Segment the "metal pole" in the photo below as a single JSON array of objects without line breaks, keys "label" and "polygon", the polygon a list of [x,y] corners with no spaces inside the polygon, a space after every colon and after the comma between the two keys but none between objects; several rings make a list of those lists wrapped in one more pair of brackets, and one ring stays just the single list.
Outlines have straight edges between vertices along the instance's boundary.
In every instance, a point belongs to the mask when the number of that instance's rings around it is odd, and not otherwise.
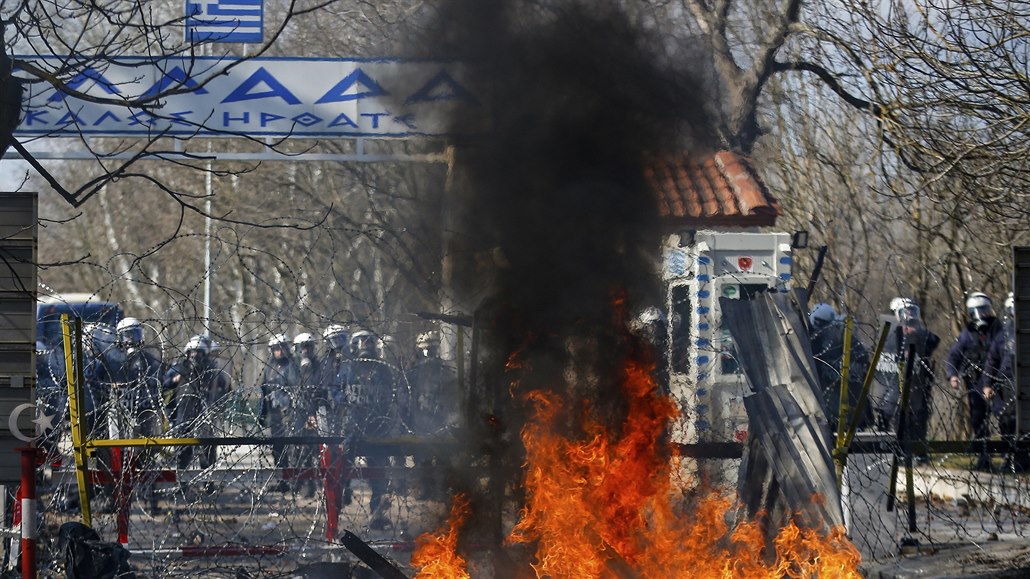
[{"label": "metal pole", "polygon": [[463,416],[466,417],[470,415],[469,408],[470,404],[469,399],[469,390],[466,386],[465,381],[464,326],[456,325],[456,352],[455,350],[456,377],[459,390],[462,394],[462,398],[463,408],[462,407]]},{"label": "metal pole", "polygon": [[842,444],[846,434],[846,422],[848,415],[849,386],[851,353],[852,326],[853,322],[852,316],[848,315],[845,321],[842,364],[840,381],[841,383],[840,389],[838,423],[838,430],[836,444],[839,448]]},{"label": "metal pole", "polygon": [[913,451],[910,439],[911,435],[906,415],[908,411],[911,395],[911,385],[915,361],[915,344],[909,344],[905,363],[904,386],[902,393],[902,402],[901,413],[899,417],[899,437],[903,446],[906,480],[906,488],[908,512],[909,532],[917,532],[913,468]]},{"label": "metal pole", "polygon": [[210,337],[211,313],[212,274],[211,267],[211,237],[212,221],[211,217],[213,188],[213,163],[210,159],[212,148],[210,139],[208,141],[208,147],[209,159],[207,163],[205,179],[205,223],[204,228],[205,240],[204,263],[205,278],[204,291],[204,326],[203,333],[204,337]]},{"label": "metal pole", "polygon": [[[204,230],[205,238],[204,265],[205,278],[204,291],[204,320],[203,335],[210,339],[212,274],[211,267],[211,231],[212,225],[211,221],[213,186],[213,180],[212,141],[208,138],[207,143],[208,160],[206,164],[205,185],[205,219]],[[201,56],[207,56],[210,48],[209,43],[201,43]]]},{"label": "metal pole", "polygon": [[348,530],[346,530],[340,542],[352,553],[368,566],[371,570],[384,579],[408,579],[400,570],[358,537]]},{"label": "metal pole", "polygon": [[[914,533],[917,529],[916,521],[913,472],[912,471],[912,445],[909,439],[907,423],[908,406],[910,397],[910,385],[915,358],[915,345],[910,343],[904,362],[903,371],[899,373],[901,382],[900,387],[900,409],[897,433],[897,437],[902,449],[906,478],[906,485],[909,531]],[[896,501],[897,483],[897,475],[899,467],[899,458],[896,454],[892,461],[890,472],[890,486],[887,498],[887,512],[892,511]]]},{"label": "metal pole", "polygon": [[37,532],[36,519],[36,488],[35,484],[36,474],[36,455],[37,449],[33,447],[20,448],[21,455],[21,562],[23,579],[36,579],[37,575],[36,560],[36,536]]},{"label": "metal pole", "polygon": [[821,273],[828,246],[823,245],[819,250],[810,281],[806,289],[806,299],[810,299],[816,283]]}]

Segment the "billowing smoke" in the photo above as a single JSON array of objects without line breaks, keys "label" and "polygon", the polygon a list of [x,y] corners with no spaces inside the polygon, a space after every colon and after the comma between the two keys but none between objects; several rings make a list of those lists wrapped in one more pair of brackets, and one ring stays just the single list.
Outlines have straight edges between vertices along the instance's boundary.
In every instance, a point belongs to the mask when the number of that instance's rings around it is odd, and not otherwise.
[{"label": "billowing smoke", "polygon": [[457,147],[454,168],[454,199],[460,203],[456,221],[470,266],[457,269],[457,286],[472,295],[489,279],[488,298],[478,303],[489,353],[502,358],[521,348],[520,360],[533,367],[522,387],[556,387],[572,365],[594,379],[590,389],[594,401],[606,401],[614,385],[606,382],[626,345],[611,303],[617,295],[625,295],[628,311],[660,302],[656,264],[660,237],[656,199],[643,180],[643,167],[649,155],[707,147],[708,127],[692,76],[665,63],[660,56],[669,50],[631,25],[632,18],[613,4],[597,1],[544,6],[531,2],[456,0],[441,10],[433,51],[469,64],[470,81],[483,95],[485,125],[470,125],[467,118],[454,119],[454,132],[473,135]]}]

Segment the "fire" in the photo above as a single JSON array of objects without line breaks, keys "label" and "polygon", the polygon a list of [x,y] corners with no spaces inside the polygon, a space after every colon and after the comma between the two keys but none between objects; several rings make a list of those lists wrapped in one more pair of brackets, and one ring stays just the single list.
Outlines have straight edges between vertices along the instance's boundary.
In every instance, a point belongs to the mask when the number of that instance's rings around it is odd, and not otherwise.
[{"label": "fire", "polygon": [[445,528],[435,534],[425,533],[416,540],[416,549],[412,556],[411,565],[420,569],[415,577],[425,579],[469,579],[470,575],[467,569],[467,562],[457,554],[457,543],[459,531],[471,512],[468,496],[459,493],[454,498],[449,519]]},{"label": "fire", "polygon": [[[624,423],[610,428],[592,417],[589,407],[579,414],[576,428],[581,436],[568,436],[569,406],[557,393],[537,389],[522,395],[534,411],[521,432],[525,450],[524,476],[525,504],[518,520],[507,539],[509,543],[531,544],[535,550],[531,567],[536,577],[587,579],[605,577],[682,578],[858,578],[859,554],[840,528],[825,534],[791,524],[782,529],[769,546],[757,522],[743,521],[731,528],[727,514],[735,510],[734,502],[716,491],[694,502],[687,513],[673,477],[674,450],[665,440],[670,423],[678,414],[673,400],[659,393],[652,376],[653,364],[630,359],[624,364],[621,388],[629,409]],[[435,548],[453,547],[456,524],[453,512],[448,539],[434,544]],[[424,568],[419,577],[468,577],[460,574],[427,574]],[[509,367],[524,367],[509,358]],[[418,552],[420,562],[430,560]]]},{"label": "fire", "polygon": [[672,449],[660,442],[677,411],[672,401],[658,393],[649,366],[630,359],[625,365],[622,386],[629,408],[628,417],[619,430],[609,430],[588,416],[581,417],[581,429],[586,435],[577,441],[561,435],[559,426],[565,407],[557,395],[537,390],[526,394],[535,411],[522,433],[526,454],[525,473],[526,505],[508,540],[514,543],[535,543],[536,553],[532,567],[537,577],[589,578],[610,576],[711,578],[716,577],[860,577],[857,568],[860,556],[839,528],[826,535],[791,524],[780,531],[773,543],[774,557],[764,558],[765,538],[757,524],[745,521],[731,530],[726,515],[734,509],[732,501],[714,492],[697,503],[691,513],[677,512],[671,465]]},{"label": "fire", "polygon": [[643,553],[639,534],[648,527],[647,512],[640,508],[668,487],[670,478],[669,456],[658,448],[665,427],[676,411],[672,401],[655,394],[648,367],[630,363],[626,368],[625,392],[629,402],[629,417],[619,439],[615,441],[602,425],[588,417],[582,417],[582,429],[588,435],[585,441],[571,440],[557,433],[556,422],[562,415],[563,405],[556,395],[538,391],[526,394],[536,412],[522,432],[526,453],[526,476],[527,502],[520,520],[509,536],[510,542],[537,542],[537,560],[534,566],[538,576],[569,577],[598,577],[614,559],[632,566],[638,563]]}]

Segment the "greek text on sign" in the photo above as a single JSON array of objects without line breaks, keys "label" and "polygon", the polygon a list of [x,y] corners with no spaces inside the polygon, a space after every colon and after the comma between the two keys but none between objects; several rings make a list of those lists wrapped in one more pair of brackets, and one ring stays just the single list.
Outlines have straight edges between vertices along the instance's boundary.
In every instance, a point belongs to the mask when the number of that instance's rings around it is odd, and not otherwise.
[{"label": "greek text on sign", "polygon": [[[460,65],[428,61],[276,58],[237,60],[216,57],[168,58],[151,62],[141,59],[121,59],[116,63],[79,69],[66,83],[72,89],[113,103],[96,103],[68,95],[43,82],[28,83],[23,118],[15,134],[61,136],[150,136],[169,135],[304,137],[394,137],[447,134],[451,118],[481,114],[479,99],[461,82]],[[69,57],[15,57],[45,68],[54,68]],[[157,108],[134,107],[129,104],[158,94]],[[27,73],[16,69],[16,75],[25,78]]]}]

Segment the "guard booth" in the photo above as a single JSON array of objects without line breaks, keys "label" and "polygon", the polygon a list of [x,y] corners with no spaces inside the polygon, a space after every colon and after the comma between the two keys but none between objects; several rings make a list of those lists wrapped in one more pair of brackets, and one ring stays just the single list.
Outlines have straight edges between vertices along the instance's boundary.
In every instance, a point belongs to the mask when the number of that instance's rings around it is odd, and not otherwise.
[{"label": "guard booth", "polygon": [[5,559],[13,562],[21,552],[23,565],[34,570],[36,525],[35,510],[35,402],[35,361],[36,327],[35,321],[37,245],[37,198],[36,193],[0,193],[0,344],[0,484],[3,494],[3,527],[13,529],[21,538],[20,542],[10,535],[3,540]]},{"label": "guard booth", "polygon": [[[673,441],[691,449],[687,454],[700,458],[716,458],[718,445],[744,443],[748,436],[748,419],[742,402],[749,389],[736,361],[734,346],[728,332],[721,324],[719,297],[748,300],[765,291],[787,292],[791,279],[792,257],[792,235],[772,230],[781,209],[747,159],[726,150],[706,156],[682,154],[654,158],[644,173],[657,197],[663,229],[662,265],[668,343],[664,355],[668,371],[668,386],[671,394],[681,402],[682,419],[673,429]],[[725,477],[735,478],[736,464],[727,464]]]}]

